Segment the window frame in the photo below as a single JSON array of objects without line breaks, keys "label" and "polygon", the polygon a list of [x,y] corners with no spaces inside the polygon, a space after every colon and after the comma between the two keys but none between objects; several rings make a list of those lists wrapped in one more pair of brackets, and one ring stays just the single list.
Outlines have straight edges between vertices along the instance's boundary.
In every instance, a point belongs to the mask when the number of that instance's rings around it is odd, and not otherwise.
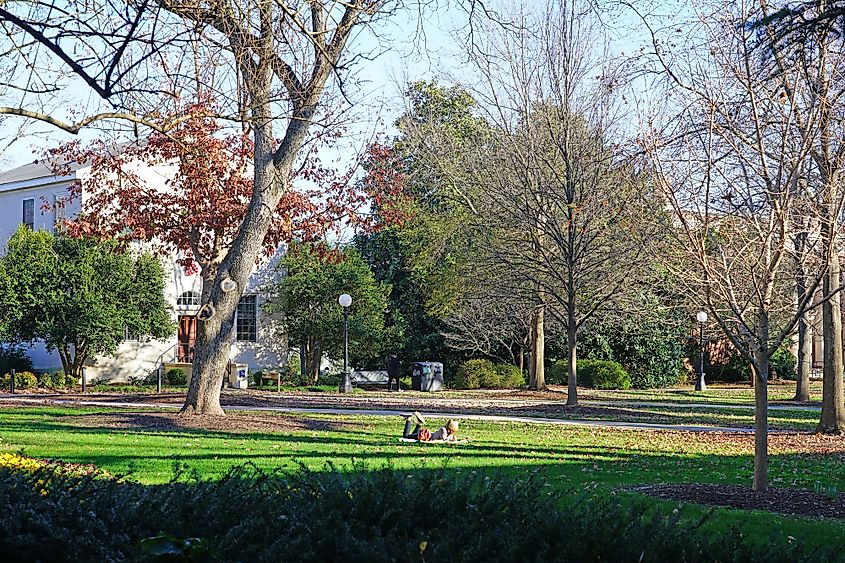
[{"label": "window frame", "polygon": [[194,290],[188,290],[178,294],[176,301],[176,306],[181,310],[197,309],[200,306],[201,294]]},{"label": "window frame", "polygon": [[[35,198],[33,197],[22,199],[22,219],[21,224],[33,230],[35,226]],[[31,203],[31,222],[27,224],[27,215],[26,211],[27,203]]]},{"label": "window frame", "polygon": [[[236,341],[241,342],[257,342],[258,331],[257,312],[257,294],[246,294],[241,297],[237,306],[235,314],[235,325]],[[248,307],[252,310],[246,309]]]}]

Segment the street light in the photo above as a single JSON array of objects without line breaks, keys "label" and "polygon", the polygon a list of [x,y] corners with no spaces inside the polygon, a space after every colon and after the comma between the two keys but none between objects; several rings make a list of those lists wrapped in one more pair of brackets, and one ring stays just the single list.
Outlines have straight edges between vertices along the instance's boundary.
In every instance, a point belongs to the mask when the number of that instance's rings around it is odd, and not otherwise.
[{"label": "street light", "polygon": [[349,307],[352,302],[352,297],[348,294],[344,294],[339,295],[338,302],[343,307],[344,330],[344,344],[343,348],[344,360],[342,376],[341,382],[339,388],[339,392],[344,393],[348,393],[352,391],[352,387],[351,383],[350,374],[348,370],[348,323]]},{"label": "street light", "polygon": [[706,389],[704,369],[704,356],[705,352],[704,345],[704,326],[709,317],[705,311],[699,311],[696,315],[696,319],[700,324],[700,359],[698,377],[695,387],[695,391],[701,391]]}]

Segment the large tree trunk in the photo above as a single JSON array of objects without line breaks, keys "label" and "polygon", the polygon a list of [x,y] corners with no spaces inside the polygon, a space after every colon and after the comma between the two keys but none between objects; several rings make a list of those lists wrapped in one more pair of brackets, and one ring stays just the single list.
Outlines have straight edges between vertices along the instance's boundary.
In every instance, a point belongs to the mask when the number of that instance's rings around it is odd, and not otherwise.
[{"label": "large tree trunk", "polygon": [[531,348],[529,368],[529,389],[534,390],[547,390],[544,374],[544,305],[540,305],[532,311],[530,333],[530,340]]},{"label": "large tree trunk", "polygon": [[[292,115],[284,138],[274,155],[275,138],[273,132],[270,103],[271,65],[263,65],[247,74],[250,88],[252,122],[254,142],[254,187],[250,203],[235,240],[213,276],[213,281],[203,287],[203,307],[210,303],[216,312],[211,319],[199,322],[192,376],[187,397],[181,413],[223,415],[220,403],[221,378],[227,364],[230,348],[234,340],[234,316],[239,299],[257,260],[263,249],[263,240],[269,227],[273,211],[289,186],[290,170],[303,143],[321,92],[321,87],[314,92],[314,100],[306,100]],[[227,276],[237,283],[237,291],[223,292],[219,283]]]},{"label": "large tree trunk", "polygon": [[845,407],[843,395],[843,360],[842,337],[842,317],[840,287],[841,287],[839,258],[834,251],[828,251],[828,269],[824,276],[824,294],[830,298],[822,305],[824,359],[821,419],[818,428],[819,432],[829,434],[842,434],[845,430]]},{"label": "large tree trunk", "polygon": [[752,369],[755,373],[755,444],[753,489],[757,491],[767,491],[768,453],[767,449],[768,435],[767,412],[768,405],[767,390],[767,377],[769,366],[769,359],[767,349],[767,345],[769,338],[768,313],[761,313],[759,319],[757,345],[753,353]]},{"label": "large tree trunk", "polygon": [[570,307],[568,314],[567,332],[568,368],[568,388],[567,405],[578,405],[577,388],[577,323],[576,321],[574,307]]}]

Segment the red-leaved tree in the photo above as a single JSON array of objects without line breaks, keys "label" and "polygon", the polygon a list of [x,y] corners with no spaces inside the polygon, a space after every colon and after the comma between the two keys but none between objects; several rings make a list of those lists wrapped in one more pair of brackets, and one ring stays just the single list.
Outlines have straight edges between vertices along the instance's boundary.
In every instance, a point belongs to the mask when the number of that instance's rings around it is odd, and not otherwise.
[{"label": "red-leaved tree", "polygon": [[[72,185],[67,198],[56,205],[65,205],[74,200],[80,201],[80,214],[65,221],[64,227],[71,236],[93,235],[130,242],[143,242],[163,256],[173,256],[190,273],[199,273],[203,283],[200,318],[214,314],[209,302],[215,281],[221,276],[220,267],[236,238],[252,197],[253,185],[253,146],[250,133],[227,135],[202,102],[184,108],[187,116],[166,134],[154,132],[142,143],[114,147],[100,140],[84,147],[78,140],[48,151],[56,173],[63,173],[69,163],[90,164],[88,172]],[[377,182],[351,182],[351,170],[341,175],[322,165],[313,150],[297,169],[297,182],[282,196],[273,212],[271,224],[263,240],[264,258],[271,256],[285,243],[293,240],[308,242],[323,240],[329,231],[352,227],[358,230],[371,230],[391,223],[394,219],[376,216],[369,211],[372,204],[386,208],[397,198],[396,185],[386,177]],[[366,160],[381,159],[369,153]]]}]

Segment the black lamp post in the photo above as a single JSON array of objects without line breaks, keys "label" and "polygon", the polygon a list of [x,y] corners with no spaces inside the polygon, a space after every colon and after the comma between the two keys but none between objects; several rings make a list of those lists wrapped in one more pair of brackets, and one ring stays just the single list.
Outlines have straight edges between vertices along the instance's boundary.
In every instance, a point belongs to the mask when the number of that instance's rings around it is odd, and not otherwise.
[{"label": "black lamp post", "polygon": [[348,294],[343,293],[339,297],[338,302],[343,307],[344,329],[344,343],[343,348],[344,360],[342,376],[341,382],[339,388],[339,392],[344,393],[348,393],[352,391],[352,387],[349,370],[348,369],[348,323],[349,307],[352,302],[352,297]]},{"label": "black lamp post", "polygon": [[704,311],[699,311],[696,315],[696,319],[700,324],[700,340],[699,344],[700,352],[698,378],[695,387],[696,392],[706,390],[705,376],[704,371],[704,357],[705,353],[704,342],[704,328],[705,324],[708,319],[708,314]]}]

